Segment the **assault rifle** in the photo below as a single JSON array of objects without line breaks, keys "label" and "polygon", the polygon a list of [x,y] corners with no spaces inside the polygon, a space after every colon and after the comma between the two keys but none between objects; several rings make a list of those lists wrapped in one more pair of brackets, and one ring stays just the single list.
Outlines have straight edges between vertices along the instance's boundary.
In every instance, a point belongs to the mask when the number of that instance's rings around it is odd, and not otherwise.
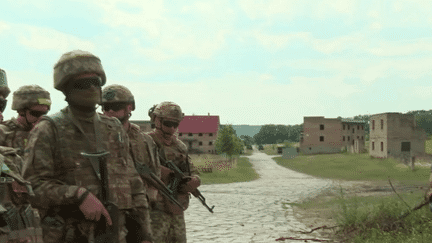
[{"label": "assault rifle", "polygon": [[[177,196],[178,192],[183,184],[188,182],[191,179],[185,179],[187,178],[183,173],[172,161],[166,160],[159,154],[160,160],[161,160],[161,164],[166,167],[173,171],[174,171],[174,176],[170,183],[169,182],[168,188],[173,191],[174,196]],[[190,193],[195,197],[212,213],[214,213],[212,209],[216,206],[209,207],[206,203],[204,197],[198,189],[196,189]],[[187,160],[186,163],[190,163]],[[189,164],[186,165],[189,166]],[[190,175],[190,170],[189,173]]]},{"label": "assault rifle", "polygon": [[109,154],[109,152],[104,152],[92,153],[88,153],[82,152],[81,154],[86,157],[89,157],[91,162],[98,160],[99,164],[99,170],[101,182],[101,200],[100,200],[108,212],[112,220],[112,226],[105,223],[98,222],[94,230],[94,243],[118,243],[119,236],[118,234],[119,230],[118,226],[119,210],[117,205],[110,201],[109,194],[109,186],[108,173],[105,156]]},{"label": "assault rifle", "polygon": [[181,204],[177,201],[171,190],[167,187],[165,185],[150,169],[148,166],[140,164],[141,163],[136,163],[135,167],[138,172],[143,179],[154,187],[160,192],[162,193],[162,195],[183,210],[185,210],[184,209]]}]

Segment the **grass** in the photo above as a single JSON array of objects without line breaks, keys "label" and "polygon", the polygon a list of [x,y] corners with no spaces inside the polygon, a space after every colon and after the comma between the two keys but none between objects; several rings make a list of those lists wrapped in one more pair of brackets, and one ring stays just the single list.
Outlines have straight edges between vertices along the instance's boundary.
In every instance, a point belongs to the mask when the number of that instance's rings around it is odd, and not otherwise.
[{"label": "grass", "polygon": [[429,154],[432,154],[432,140],[426,140],[425,145],[425,152]]},{"label": "grass", "polygon": [[[420,188],[398,193],[403,199],[402,201],[395,193],[391,193],[386,196],[357,196],[347,195],[344,189],[340,188],[327,190],[317,197],[294,205],[307,212],[317,212],[321,217],[334,222],[341,226],[332,234],[333,239],[340,242],[429,242],[432,237],[432,214],[427,205],[403,219],[398,218],[400,214],[424,200],[425,189]],[[391,178],[394,185],[400,184],[421,186],[428,188],[428,181],[430,174],[430,166],[425,167],[417,166],[414,171],[393,159],[378,159],[372,158],[367,154],[353,154],[346,153],[342,154],[309,155],[299,156],[294,159],[288,160],[277,157],[273,159],[279,164],[290,169],[323,178],[348,180],[369,181],[388,184],[387,179]]]},{"label": "grass", "polygon": [[414,171],[393,159],[391,158],[386,159],[372,158],[367,154],[356,154],[345,153],[341,154],[302,155],[290,160],[279,157],[273,158],[278,164],[293,170],[318,177],[331,179],[352,180],[379,181],[386,181],[389,176],[393,180],[408,182],[421,181],[426,183],[430,175],[430,167],[424,167],[416,166]]},{"label": "grass", "polygon": [[252,167],[252,164],[250,163],[248,158],[244,157],[239,157],[234,168],[219,170],[215,170],[211,173],[200,173],[200,177],[202,181],[202,184],[218,184],[225,183],[242,182],[251,181],[259,178],[259,176]]},{"label": "grass", "polygon": [[207,154],[197,155],[191,155],[191,159],[195,167],[212,167],[212,173],[207,173],[201,172],[200,177],[202,181],[202,184],[216,184],[227,183],[251,181],[260,177],[258,175],[252,167],[252,165],[247,157],[240,157],[234,158],[231,163],[228,158],[220,155],[211,154]]},{"label": "grass", "polygon": [[277,149],[276,145],[272,144],[268,144],[270,145],[263,145],[264,150],[260,151],[266,153],[268,155],[278,155],[277,150]]}]

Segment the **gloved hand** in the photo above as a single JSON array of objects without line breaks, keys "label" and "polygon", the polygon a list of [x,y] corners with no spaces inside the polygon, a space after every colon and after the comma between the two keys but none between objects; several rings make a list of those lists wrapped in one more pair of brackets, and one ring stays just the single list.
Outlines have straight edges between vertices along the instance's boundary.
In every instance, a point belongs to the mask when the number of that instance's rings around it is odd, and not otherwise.
[{"label": "gloved hand", "polygon": [[183,186],[181,190],[181,191],[186,192],[191,192],[193,191],[200,186],[200,180],[196,177],[187,176],[182,180],[187,180],[187,181]]},{"label": "gloved hand", "polygon": [[[82,202],[79,206],[79,208],[82,212],[86,218],[88,220],[92,220],[99,221],[102,213],[105,217],[108,225],[112,225],[112,221],[109,214],[106,209],[100,201],[95,195],[90,192],[89,191],[87,195],[82,195],[88,191],[83,187],[79,188],[77,193],[77,197],[81,199],[82,201]],[[86,196],[83,200],[81,198],[81,196]]]},{"label": "gloved hand", "polygon": [[161,180],[166,183],[167,181],[168,183],[169,178],[172,173],[173,173],[175,172],[170,169],[164,166],[160,166],[161,170]]}]

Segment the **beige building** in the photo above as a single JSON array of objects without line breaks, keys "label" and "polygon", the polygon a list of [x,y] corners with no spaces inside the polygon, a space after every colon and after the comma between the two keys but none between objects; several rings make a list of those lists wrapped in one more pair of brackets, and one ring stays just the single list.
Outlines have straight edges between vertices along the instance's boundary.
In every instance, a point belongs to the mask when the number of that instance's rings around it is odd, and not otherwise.
[{"label": "beige building", "polygon": [[181,122],[178,129],[178,138],[186,144],[188,148],[190,153],[216,153],[215,146],[215,142],[217,138],[219,127],[219,116],[212,116],[209,114],[206,116],[198,116],[194,115],[190,116],[185,116]]},{"label": "beige building", "polygon": [[369,154],[374,157],[381,158],[393,157],[404,160],[417,156],[424,156],[425,150],[426,133],[423,129],[416,126],[415,117],[411,115],[399,113],[380,113],[382,114],[377,114],[370,117],[370,131]]},{"label": "beige building", "polygon": [[317,117],[304,117],[303,132],[302,130],[300,141],[300,151],[304,154],[338,153],[344,150],[353,153],[359,153],[363,151],[365,143],[364,121],[357,121],[344,119],[340,120],[335,118],[325,118],[322,116]]}]

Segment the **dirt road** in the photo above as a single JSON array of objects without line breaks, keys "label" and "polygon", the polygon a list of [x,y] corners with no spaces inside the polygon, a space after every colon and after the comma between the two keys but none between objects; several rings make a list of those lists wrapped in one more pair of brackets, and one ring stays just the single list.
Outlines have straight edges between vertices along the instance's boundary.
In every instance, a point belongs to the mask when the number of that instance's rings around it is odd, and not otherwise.
[{"label": "dirt road", "polygon": [[[335,186],[331,180],[319,179],[287,169],[276,164],[272,157],[256,150],[252,156],[248,156],[254,168],[261,177],[257,180],[250,182],[224,184],[204,185],[199,188],[210,206],[215,205],[214,215],[207,211],[196,198],[192,198],[190,208],[185,212],[188,242],[219,242],[223,243],[234,242],[244,243],[255,242],[263,243],[268,242],[275,242],[275,239],[282,237],[295,237],[302,238],[319,237],[318,233],[305,236],[297,232],[311,230],[295,218],[292,207],[284,203],[294,203],[316,195],[322,190]],[[300,242],[287,240],[283,242]]]}]

